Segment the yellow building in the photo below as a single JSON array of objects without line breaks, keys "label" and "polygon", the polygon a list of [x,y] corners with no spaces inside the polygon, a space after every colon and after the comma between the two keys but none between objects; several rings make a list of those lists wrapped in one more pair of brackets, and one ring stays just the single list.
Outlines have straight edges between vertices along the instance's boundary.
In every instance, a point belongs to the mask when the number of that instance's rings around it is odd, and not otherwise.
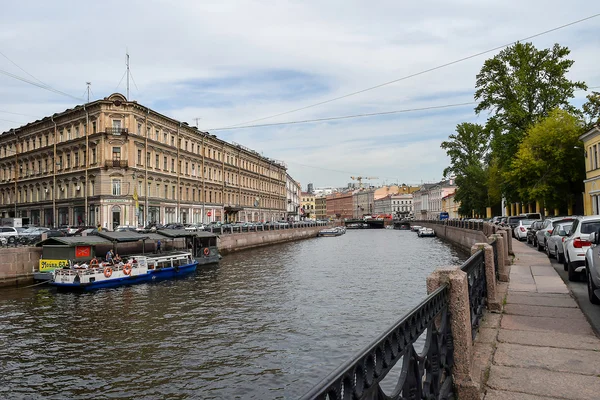
[{"label": "yellow building", "polygon": [[596,125],[591,130],[580,136],[580,140],[582,140],[585,151],[585,158],[586,173],[584,199],[584,215],[596,215],[600,214],[600,128]]},{"label": "yellow building", "polygon": [[459,218],[458,210],[461,202],[455,202],[455,198],[456,190],[442,198],[442,211],[447,212],[450,219],[455,218]]},{"label": "yellow building", "polygon": [[304,212],[303,216],[301,210],[301,218],[302,216],[306,219],[316,220],[316,208],[315,195],[307,192],[301,192],[301,208]]},{"label": "yellow building", "polygon": [[92,225],[112,229],[120,225],[141,225],[151,222],[167,223],[172,222],[189,223],[237,220],[246,221],[279,220],[286,215],[286,167],[284,163],[261,156],[258,152],[223,140],[161,114],[117,93],[104,99],[78,106],[3,133],[0,137],[0,217],[28,217],[31,224],[53,227],[64,225]]}]

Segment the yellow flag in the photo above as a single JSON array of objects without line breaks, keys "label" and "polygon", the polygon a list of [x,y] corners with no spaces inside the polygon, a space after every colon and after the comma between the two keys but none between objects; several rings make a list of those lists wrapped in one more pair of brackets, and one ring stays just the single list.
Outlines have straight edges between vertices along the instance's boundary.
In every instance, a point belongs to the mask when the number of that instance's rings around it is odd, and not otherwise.
[{"label": "yellow flag", "polygon": [[139,204],[138,200],[137,187],[134,187],[133,200],[134,198],[135,202],[136,211],[139,210]]}]

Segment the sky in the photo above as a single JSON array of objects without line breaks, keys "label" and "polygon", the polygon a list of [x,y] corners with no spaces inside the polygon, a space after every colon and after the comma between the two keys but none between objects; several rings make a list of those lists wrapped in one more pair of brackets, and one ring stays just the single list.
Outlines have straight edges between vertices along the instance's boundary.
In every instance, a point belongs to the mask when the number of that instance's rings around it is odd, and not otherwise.
[{"label": "sky", "polygon": [[[488,113],[474,114],[475,104],[359,118],[236,129],[218,129],[226,127],[287,122],[440,106],[474,102],[475,78],[485,60],[494,56],[499,50],[365,92],[273,118],[263,118],[316,104],[443,65],[599,13],[600,6],[589,0],[540,0],[516,1],[458,0],[407,2],[382,0],[373,2],[355,1],[186,0],[104,1],[96,2],[66,1],[3,0],[0,31],[0,133],[85,102],[87,82],[91,82],[91,100],[101,99],[115,92],[126,93],[126,52],[130,54],[131,77],[129,98],[173,118],[190,123],[225,140],[241,144],[288,165],[288,172],[305,187],[310,182],[316,187],[348,185],[352,176],[375,177],[370,184],[417,183],[439,181],[450,160],[440,146],[461,122],[485,123]],[[589,87],[600,86],[598,51],[600,47],[600,17],[528,40],[541,49],[557,43],[570,48],[574,63],[568,78],[586,82]],[[42,83],[70,96],[39,88],[5,73]],[[579,91],[572,102],[580,107],[589,92]]]}]

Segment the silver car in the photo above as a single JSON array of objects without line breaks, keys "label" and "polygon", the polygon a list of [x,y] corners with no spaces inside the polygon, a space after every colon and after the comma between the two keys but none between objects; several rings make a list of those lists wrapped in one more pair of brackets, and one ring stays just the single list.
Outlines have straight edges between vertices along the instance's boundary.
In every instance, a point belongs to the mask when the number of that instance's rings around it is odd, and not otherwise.
[{"label": "silver car", "polygon": [[585,262],[587,285],[588,297],[591,303],[596,305],[600,305],[600,246],[598,246],[600,242],[600,237],[599,232],[593,232],[589,234],[589,240],[592,245],[587,250],[585,258]]},{"label": "silver car", "polygon": [[545,250],[548,237],[551,235],[556,225],[563,222],[573,222],[577,217],[556,217],[545,219],[542,226],[536,233],[536,240],[537,250],[541,251]]},{"label": "silver car", "polygon": [[574,222],[567,222],[565,223],[560,223],[555,226],[551,235],[547,239],[545,249],[546,247],[546,252],[549,258],[555,257],[558,261],[558,262],[562,263],[564,259],[564,248],[563,244],[570,233],[572,227]]}]

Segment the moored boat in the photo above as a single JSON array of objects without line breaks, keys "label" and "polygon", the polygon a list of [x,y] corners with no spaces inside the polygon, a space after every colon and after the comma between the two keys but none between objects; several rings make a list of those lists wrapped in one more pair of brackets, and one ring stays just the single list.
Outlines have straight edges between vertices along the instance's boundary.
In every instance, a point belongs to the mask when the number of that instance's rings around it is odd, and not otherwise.
[{"label": "moored boat", "polygon": [[341,226],[337,227],[325,229],[324,229],[318,232],[317,236],[320,237],[329,237],[340,236],[346,233],[346,228]]},{"label": "moored boat", "polygon": [[419,233],[417,232],[423,227],[418,225],[414,225],[412,226],[411,227],[411,231]]},{"label": "moored boat", "polygon": [[146,256],[130,256],[127,262],[114,265],[107,263],[101,263],[91,267],[85,264],[79,267],[58,269],[54,270],[53,278],[50,284],[61,290],[74,291],[86,291],[130,285],[153,281],[177,278],[192,273],[196,270],[198,263],[189,252],[174,252],[150,257]]},{"label": "moored boat", "polygon": [[436,235],[434,229],[425,227],[421,227],[423,228],[419,229],[418,234],[419,237],[435,237]]}]

